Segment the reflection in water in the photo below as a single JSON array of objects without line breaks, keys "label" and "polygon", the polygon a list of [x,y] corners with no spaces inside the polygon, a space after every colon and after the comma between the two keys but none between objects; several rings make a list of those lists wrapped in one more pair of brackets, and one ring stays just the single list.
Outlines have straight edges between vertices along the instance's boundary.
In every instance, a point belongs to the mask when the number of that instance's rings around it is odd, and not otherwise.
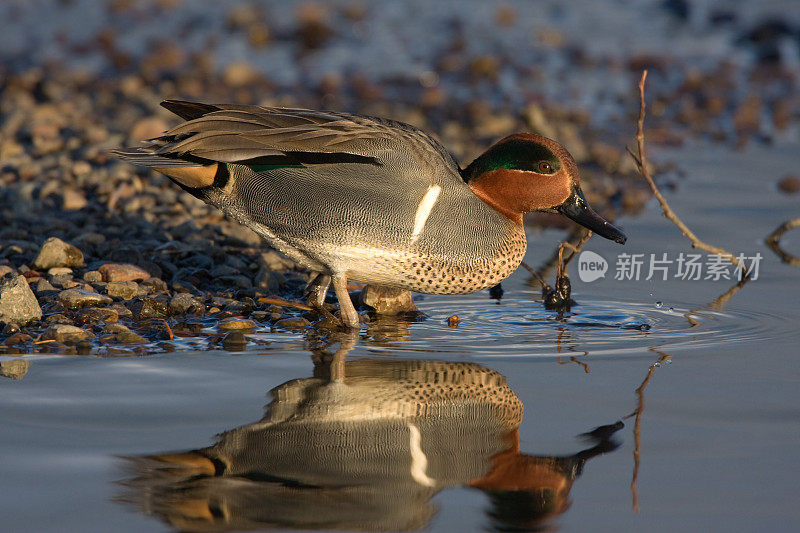
[{"label": "reflection in water", "polygon": [[262,420],[221,433],[214,446],[192,451],[129,458],[135,477],[128,481],[124,501],[135,503],[143,513],[155,515],[174,527],[189,531],[270,528],[381,530],[411,530],[423,528],[437,511],[430,499],[443,488],[465,485],[485,492],[491,504],[488,513],[494,529],[531,528],[568,509],[570,489],[587,459],[616,448],[608,432],[595,434],[595,446],[573,455],[554,458],[520,453],[518,429],[522,420],[523,405],[501,374],[477,364],[426,360],[363,359],[345,362],[344,355],[356,341],[348,337],[334,354],[314,349],[314,377],[292,380],[274,388]]}]

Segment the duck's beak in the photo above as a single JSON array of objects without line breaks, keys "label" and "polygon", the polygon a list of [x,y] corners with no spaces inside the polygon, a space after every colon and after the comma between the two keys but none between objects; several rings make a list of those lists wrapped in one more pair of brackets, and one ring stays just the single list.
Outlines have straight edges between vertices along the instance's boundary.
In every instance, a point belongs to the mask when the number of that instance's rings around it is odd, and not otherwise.
[{"label": "duck's beak", "polygon": [[621,244],[625,243],[627,238],[625,234],[619,229],[608,222],[598,215],[588,204],[580,188],[576,186],[569,198],[562,204],[556,208],[557,211],[597,234],[601,236]]}]

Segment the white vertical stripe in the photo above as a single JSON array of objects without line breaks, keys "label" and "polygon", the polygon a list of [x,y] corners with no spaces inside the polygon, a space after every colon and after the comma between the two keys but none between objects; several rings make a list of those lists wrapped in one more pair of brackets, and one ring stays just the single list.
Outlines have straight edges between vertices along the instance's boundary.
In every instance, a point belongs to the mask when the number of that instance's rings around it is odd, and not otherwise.
[{"label": "white vertical stripe", "polygon": [[413,479],[418,483],[425,486],[432,487],[435,485],[435,480],[427,476],[426,471],[428,464],[427,458],[421,448],[421,435],[419,430],[414,424],[409,424],[410,436],[410,441],[411,463],[410,472]]},{"label": "white vertical stripe", "polygon": [[425,194],[419,204],[415,214],[413,230],[411,236],[411,241],[415,242],[419,237],[441,192],[441,186],[433,184],[429,186]]}]

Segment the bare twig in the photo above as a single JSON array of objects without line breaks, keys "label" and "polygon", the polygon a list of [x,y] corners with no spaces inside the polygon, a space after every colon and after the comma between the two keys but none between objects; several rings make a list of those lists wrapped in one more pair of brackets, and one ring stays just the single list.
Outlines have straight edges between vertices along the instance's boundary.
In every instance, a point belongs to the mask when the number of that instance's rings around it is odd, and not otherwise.
[{"label": "bare twig", "polygon": [[780,239],[786,232],[797,227],[800,227],[800,216],[784,223],[769,235],[766,237],[765,242],[769,248],[775,252],[784,263],[787,263],[793,266],[800,266],[800,257],[795,256],[784,251],[780,246]]},{"label": "bare twig", "polygon": [[638,85],[640,100],[640,110],[636,137],[638,149],[638,157],[628,148],[628,152],[636,163],[641,174],[645,179],[654,195],[660,203],[664,216],[674,223],[691,242],[693,248],[700,249],[723,257],[736,266],[741,268],[743,273],[747,273],[747,269],[735,255],[722,248],[708,244],[698,238],[678,216],[672,210],[654,182],[649,172],[646,158],[644,140],[644,126],[645,110],[644,87],[648,70],[644,70]]},{"label": "bare twig", "polygon": [[290,307],[295,308],[306,311],[311,311],[314,309],[307,305],[300,303],[296,302],[292,302],[281,298],[275,297],[261,297],[256,301],[260,304],[272,304],[286,307]]}]

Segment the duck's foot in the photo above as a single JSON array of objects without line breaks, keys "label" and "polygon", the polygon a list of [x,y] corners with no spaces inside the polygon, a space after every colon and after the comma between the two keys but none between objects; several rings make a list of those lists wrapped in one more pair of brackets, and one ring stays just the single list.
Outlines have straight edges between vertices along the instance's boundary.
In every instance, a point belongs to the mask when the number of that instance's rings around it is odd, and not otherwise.
[{"label": "duck's foot", "polygon": [[360,319],[351,299],[347,287],[347,281],[346,276],[340,276],[334,275],[332,278],[332,284],[340,306],[340,319],[342,323],[346,328],[355,329],[360,329]]}]

